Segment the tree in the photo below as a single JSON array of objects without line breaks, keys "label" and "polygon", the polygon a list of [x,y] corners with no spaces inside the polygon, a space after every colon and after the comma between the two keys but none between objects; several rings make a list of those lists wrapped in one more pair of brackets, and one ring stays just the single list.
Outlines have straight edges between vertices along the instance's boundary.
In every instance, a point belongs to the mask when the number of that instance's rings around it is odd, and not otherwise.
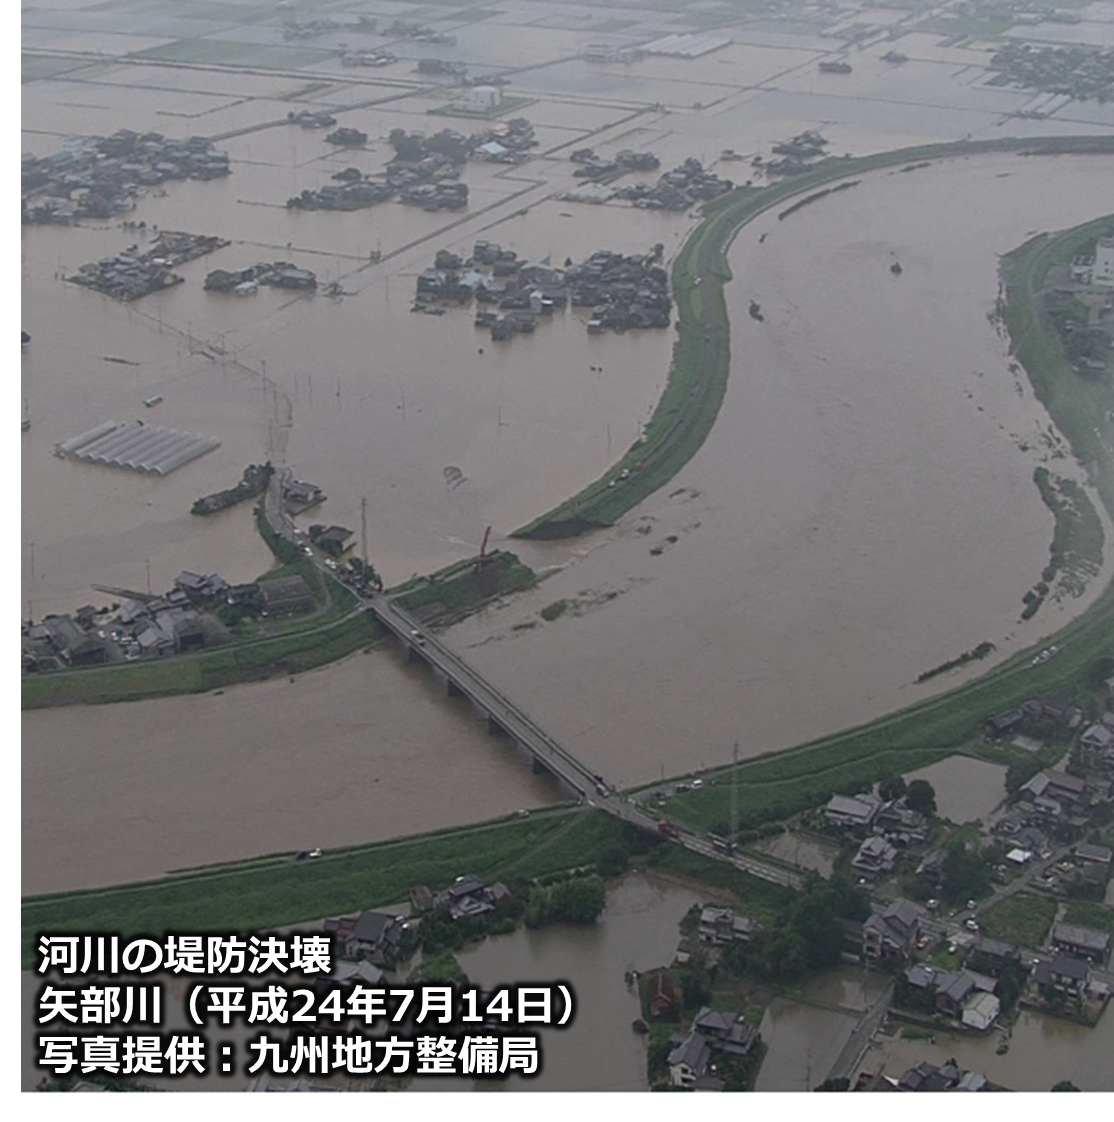
[{"label": "tree", "polygon": [[814,1091],[821,1092],[845,1092],[850,1090],[850,1082],[848,1078],[844,1077],[838,1077],[825,1080],[814,1089]]},{"label": "tree", "polygon": [[710,1002],[712,994],[710,973],[688,962],[679,972],[678,977],[682,991],[683,1007],[688,1010],[698,1009]]},{"label": "tree", "polygon": [[595,863],[597,872],[604,877],[610,877],[618,875],[627,869],[629,861],[628,852],[625,846],[619,841],[612,841],[602,849]]},{"label": "tree", "polygon": [[1052,1086],[1050,1090],[1054,1092],[1080,1092],[1081,1089],[1077,1087],[1074,1083],[1068,1080],[1063,1080]]},{"label": "tree", "polygon": [[879,781],[878,790],[879,796],[886,801],[901,799],[906,793],[907,788],[904,778],[900,776],[887,776]]},{"label": "tree", "polygon": [[525,921],[528,927],[538,927],[557,922],[580,924],[591,924],[596,920],[606,904],[606,892],[603,881],[597,876],[566,879],[552,886],[535,888],[531,893],[525,912]]},{"label": "tree", "polygon": [[822,883],[812,886],[799,896],[793,907],[790,920],[792,932],[803,942],[808,966],[814,969],[825,969],[838,963],[842,939],[842,930],[840,922],[840,899],[838,893]]},{"label": "tree", "polygon": [[987,894],[991,887],[992,879],[989,864],[977,850],[959,842],[948,849],[942,868],[943,896],[951,902],[957,903],[970,898],[978,898]]},{"label": "tree", "polygon": [[935,792],[931,784],[924,780],[918,779],[912,781],[908,786],[905,796],[906,806],[925,815],[930,817],[936,814],[936,799]]},{"label": "tree", "polygon": [[420,133],[407,133],[403,128],[394,128],[389,135],[389,142],[396,153],[397,158],[404,161],[420,161],[426,153],[424,138]]}]

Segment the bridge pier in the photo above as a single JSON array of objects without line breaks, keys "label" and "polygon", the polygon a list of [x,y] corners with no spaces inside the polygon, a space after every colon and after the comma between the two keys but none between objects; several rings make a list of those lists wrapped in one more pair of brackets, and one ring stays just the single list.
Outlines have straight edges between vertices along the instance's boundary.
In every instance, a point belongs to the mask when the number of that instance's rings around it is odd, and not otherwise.
[{"label": "bridge pier", "polygon": [[539,756],[531,754],[532,764],[532,772],[537,775],[540,774],[549,774],[550,770],[541,760]]},{"label": "bridge pier", "polygon": [[450,677],[446,677],[446,690],[447,696],[452,697],[456,696],[467,697],[467,693]]}]

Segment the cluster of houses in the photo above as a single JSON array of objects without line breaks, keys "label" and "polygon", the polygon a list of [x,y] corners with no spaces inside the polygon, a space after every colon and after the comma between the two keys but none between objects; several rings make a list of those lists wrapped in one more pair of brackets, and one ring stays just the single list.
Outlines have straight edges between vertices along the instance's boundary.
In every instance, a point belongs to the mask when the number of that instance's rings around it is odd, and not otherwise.
[{"label": "cluster of houses", "polygon": [[328,184],[316,190],[307,189],[287,200],[287,207],[293,209],[346,211],[367,208],[397,197],[403,204],[420,206],[429,211],[462,209],[467,204],[468,186],[459,182],[460,168],[447,154],[434,152],[413,163],[389,165],[382,176],[365,176],[358,168],[346,168],[334,175],[335,184]]},{"label": "cluster of houses", "polygon": [[952,970],[914,961],[917,952],[926,949],[930,942],[921,908],[908,901],[898,900],[872,914],[862,926],[862,954],[869,961],[906,964],[897,996],[916,1011],[950,1020],[955,1027],[985,1033],[995,1024],[1000,1013],[999,979],[1006,968],[1013,968],[1027,978],[1023,1001],[1034,1006],[1059,1011],[1073,1001],[1100,1011],[1110,996],[1107,985],[1093,976],[1093,969],[1105,966],[1110,954],[1110,934],[1062,921],[1054,924],[1047,947],[1037,955],[1019,946],[981,934],[955,934],[949,949],[961,955],[961,965]]},{"label": "cluster of houses", "polygon": [[[361,913],[325,920],[323,930],[332,936],[337,950],[337,962],[326,982],[330,984],[358,981],[375,985],[383,978],[379,968],[393,969],[396,964],[405,932],[415,927],[415,921],[395,914],[373,910],[366,910]],[[443,913],[453,920],[491,913],[510,897],[509,889],[499,882],[489,885],[473,874],[464,874],[442,891],[434,894],[424,885],[415,886],[410,892],[411,912],[417,916]]]},{"label": "cluster of houses", "polygon": [[581,165],[574,173],[574,177],[579,178],[595,179],[635,171],[654,171],[660,167],[660,159],[651,153],[638,153],[628,149],[620,150],[612,159],[606,159],[597,155],[591,147],[573,150],[570,160]]},{"label": "cluster of houses", "polygon": [[207,274],[204,284],[204,290],[242,295],[254,293],[260,285],[299,290],[314,290],[317,286],[316,274],[312,271],[296,267],[292,263],[280,261],[272,263],[260,263],[237,270],[216,269]]},{"label": "cluster of houses", "polygon": [[360,130],[349,127],[339,127],[325,137],[326,142],[340,146],[357,147],[367,144],[368,134]]},{"label": "cluster of houses", "polygon": [[615,192],[615,197],[633,202],[634,206],[647,209],[686,210],[697,202],[710,200],[734,189],[734,182],[722,178],[705,169],[701,161],[694,157],[689,157],[678,167],[664,174],[653,184],[642,183],[621,188]]},{"label": "cluster of houses", "polygon": [[83,606],[72,614],[48,615],[38,623],[21,623],[22,670],[27,673],[134,660],[142,657],[185,653],[229,643],[231,636],[217,613],[225,605],[239,605],[252,615],[275,616],[314,609],[317,598],[301,576],[291,576],[231,586],[220,574],[205,575],[184,571],[175,579],[174,588],[164,595],[130,600],[110,608]]},{"label": "cluster of houses", "polygon": [[464,304],[472,300],[498,309],[478,311],[474,325],[489,329],[494,340],[505,340],[520,332],[530,333],[535,329],[538,316],[548,316],[567,305],[592,307],[587,327],[589,333],[647,327],[666,327],[670,324],[671,302],[666,271],[660,267],[658,254],[625,256],[607,251],[597,251],[586,261],[575,265],[568,259],[563,269],[552,265],[548,257],[534,262],[521,261],[515,252],[485,241],[478,241],[467,261],[445,250],[438,251],[433,268],[424,271],[417,279],[415,310],[427,310],[441,302]]},{"label": "cluster of houses", "polygon": [[757,1028],[747,1023],[739,1013],[703,1007],[697,1014],[688,1033],[672,1035],[670,1039],[671,1048],[668,1058],[670,1085],[675,1088],[701,1090],[720,1090],[723,1085],[718,1066],[722,1061],[746,1057],[751,1054],[761,1041]]},{"label": "cluster of houses", "polygon": [[1108,100],[1114,90],[1114,48],[1101,49],[1082,45],[1062,46],[1040,45],[1023,42],[1010,42],[993,55],[987,66],[998,73],[988,84],[1017,86],[1065,96],[1077,100]]},{"label": "cluster of houses", "polygon": [[70,615],[48,615],[38,624],[22,624],[22,663],[24,672],[86,666],[136,658],[148,654],[180,653],[226,643],[231,639],[222,622],[207,609],[224,602],[230,586],[219,575],[202,576],[184,571],[176,580],[174,589],[164,596],[128,601],[116,609],[99,609],[88,604]]},{"label": "cluster of houses", "polygon": [[116,299],[127,302],[182,282],[183,278],[171,271],[175,266],[231,244],[226,240],[212,236],[162,231],[150,249],[141,254],[136,244],[119,254],[80,266],[77,274],[65,278],[70,282],[94,289]]},{"label": "cluster of houses", "polygon": [[[739,915],[729,908],[707,905],[701,909],[697,929],[693,936],[682,938],[678,944],[675,961],[681,965],[693,961],[709,968],[717,963],[723,949],[737,943],[749,943],[761,929],[761,925],[748,917]],[[651,1015],[659,1015],[651,1005]]]},{"label": "cluster of houses", "polygon": [[511,895],[506,886],[499,882],[488,885],[475,874],[463,874],[445,889],[437,893],[432,893],[427,886],[419,885],[411,889],[410,898],[412,911],[420,915],[443,912],[453,921],[485,915],[497,909]]},{"label": "cluster of houses", "polygon": [[941,1065],[936,1065],[923,1061],[904,1072],[899,1078],[862,1072],[854,1088],[855,1091],[882,1092],[976,1092],[989,1090],[986,1078],[980,1073],[960,1069],[953,1060]]},{"label": "cluster of houses", "polygon": [[885,801],[870,791],[852,796],[833,795],[824,810],[824,817],[830,825],[845,833],[865,835],[851,863],[852,871],[863,881],[875,881],[892,874],[902,850],[923,845],[928,839],[928,822],[924,815],[908,807],[903,799]]},{"label": "cluster of houses", "polygon": [[[773,153],[779,157],[765,162],[764,169],[768,175],[794,175],[804,172],[811,166],[808,161],[823,155],[828,142],[817,130],[807,130],[788,140],[776,143],[773,147]],[[760,167],[764,164],[761,156],[756,156],[752,161],[752,166]]]},{"label": "cluster of houses", "polygon": [[920,993],[935,1013],[955,1021],[961,1025],[979,1032],[985,1032],[993,1026],[1001,1011],[1001,1004],[996,992],[999,984],[995,978],[964,968],[954,971],[937,968],[918,962],[906,970],[904,980],[909,990]]},{"label": "cluster of houses", "polygon": [[145,189],[172,180],[216,178],[230,174],[229,155],[214,149],[211,142],[202,136],[173,141],[156,132],[141,133],[122,128],[108,138],[77,138],[67,141],[62,151],[41,159],[26,153],[22,159],[22,222],[27,223],[69,223],[81,217],[107,219],[133,208],[136,196]]},{"label": "cluster of houses", "polygon": [[[987,722],[987,731],[993,739],[1031,731],[1039,733],[1039,723],[1048,721],[1063,725],[1072,730],[1077,729],[1084,720],[1083,710],[1073,704],[1070,694],[1064,690],[1053,690],[1039,696],[1028,699],[1019,706],[991,717]],[[1033,662],[1046,661],[1044,651]]]}]

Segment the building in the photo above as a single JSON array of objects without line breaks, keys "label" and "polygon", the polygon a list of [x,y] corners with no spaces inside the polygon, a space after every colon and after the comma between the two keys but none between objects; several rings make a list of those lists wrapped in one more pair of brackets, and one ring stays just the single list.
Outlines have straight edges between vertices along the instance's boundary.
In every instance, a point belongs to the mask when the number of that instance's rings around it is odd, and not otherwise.
[{"label": "building", "polygon": [[319,524],[309,526],[309,536],[312,543],[320,549],[334,557],[338,557],[345,551],[347,540],[353,536],[354,531],[338,525],[326,526]]},{"label": "building", "polygon": [[1022,955],[1021,948],[1016,944],[999,940],[980,934],[971,944],[968,961],[992,974],[996,974],[1011,964],[1020,964]]},{"label": "building", "polygon": [[1046,769],[1035,776],[1020,789],[1031,796],[1037,808],[1056,817],[1056,807],[1061,812],[1073,811],[1085,797],[1085,784],[1084,780],[1061,771],[1050,769]]},{"label": "building", "polygon": [[325,926],[326,932],[332,933],[343,947],[345,958],[357,962],[364,960],[376,964],[384,963],[396,950],[406,926],[405,920],[400,916],[368,910],[355,917],[343,917],[339,920],[327,922]]},{"label": "building", "polygon": [[980,1032],[988,1031],[995,1023],[1001,1011],[1000,999],[995,994],[984,992],[979,992],[971,996],[965,1005],[961,1017],[963,1025]]},{"label": "building", "polygon": [[748,918],[737,915],[729,909],[707,906],[701,911],[699,929],[699,940],[719,946],[729,944],[737,941],[748,942],[760,926]]},{"label": "building", "polygon": [[824,812],[828,821],[836,826],[855,829],[869,829],[882,805],[882,801],[871,793],[852,796],[833,795]]},{"label": "building", "polygon": [[71,666],[81,666],[98,664],[106,662],[108,657],[108,650],[106,641],[96,634],[85,631],[68,615],[57,616],[51,615],[42,619],[42,626],[45,630],[47,639],[63,662]]},{"label": "building", "polygon": [[434,901],[434,908],[446,908],[451,919],[456,920],[467,917],[483,915],[495,910],[510,894],[506,886],[499,882],[487,887],[482,880],[473,874],[467,874],[457,878],[449,888],[438,894]]},{"label": "building", "polygon": [[502,91],[499,86],[481,85],[470,88],[455,104],[458,108],[470,112],[484,113],[499,107],[502,103]]},{"label": "building", "polygon": [[1110,934],[1064,922],[1054,924],[1051,941],[1053,946],[1059,950],[1066,952],[1093,963],[1103,964],[1110,950]]},{"label": "building", "polygon": [[1081,736],[1079,742],[1080,753],[1086,759],[1092,759],[1107,749],[1114,747],[1114,732],[1103,723],[1095,723],[1086,729]]},{"label": "building", "polygon": [[258,587],[264,610],[269,614],[279,614],[310,610],[316,606],[316,599],[302,576],[292,576],[258,581]]},{"label": "building", "polygon": [[1086,991],[1090,981],[1091,974],[1090,963],[1064,954],[1057,954],[1050,960],[1040,960],[1035,967],[1033,977],[1037,986],[1046,997],[1054,994],[1081,999]]},{"label": "building", "polygon": [[893,957],[907,958],[911,955],[921,931],[921,910],[909,901],[899,900],[888,906],[880,912],[872,915],[863,925],[863,954],[868,958],[879,959]]},{"label": "building", "polygon": [[922,1062],[904,1073],[898,1081],[897,1089],[908,1092],[947,1091],[957,1088],[961,1078],[961,1072],[955,1064],[950,1062],[938,1067],[927,1062]]},{"label": "building", "polygon": [[677,997],[674,985],[668,975],[662,971],[651,976],[647,986],[647,1001],[651,1018],[660,1018],[672,1012],[677,1004]]},{"label": "building", "polygon": [[715,1056],[742,1057],[748,1055],[760,1039],[758,1030],[745,1022],[741,1016],[733,1012],[712,1010],[706,1006],[697,1014],[687,1035],[672,1037],[673,1046],[668,1058],[671,1087],[692,1088],[709,1074]]},{"label": "building", "polygon": [[1086,873],[1096,879],[1105,880],[1109,878],[1114,860],[1114,852],[1108,847],[1089,843],[1077,845],[1075,852],[1076,860],[1083,868]]},{"label": "building", "polygon": [[892,872],[897,860],[898,854],[896,848],[884,837],[875,835],[864,839],[851,863],[852,869],[861,877],[872,880],[885,876]]}]

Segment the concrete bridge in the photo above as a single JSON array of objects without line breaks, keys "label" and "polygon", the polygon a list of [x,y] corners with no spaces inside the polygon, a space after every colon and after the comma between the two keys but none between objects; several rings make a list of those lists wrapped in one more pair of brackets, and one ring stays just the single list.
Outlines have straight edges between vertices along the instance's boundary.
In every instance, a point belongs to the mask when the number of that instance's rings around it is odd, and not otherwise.
[{"label": "concrete bridge", "polygon": [[[531,756],[535,769],[549,771],[587,803],[660,838],[658,819],[648,814],[558,743],[472,667],[390,599],[378,595],[367,602],[368,611],[402,643],[408,658],[423,660],[445,684],[449,696],[465,696],[488,723],[489,731],[501,731]],[[768,881],[797,890],[802,887],[802,874],[744,853],[726,853],[714,847],[709,838],[676,825],[674,840],[689,849]]]}]

